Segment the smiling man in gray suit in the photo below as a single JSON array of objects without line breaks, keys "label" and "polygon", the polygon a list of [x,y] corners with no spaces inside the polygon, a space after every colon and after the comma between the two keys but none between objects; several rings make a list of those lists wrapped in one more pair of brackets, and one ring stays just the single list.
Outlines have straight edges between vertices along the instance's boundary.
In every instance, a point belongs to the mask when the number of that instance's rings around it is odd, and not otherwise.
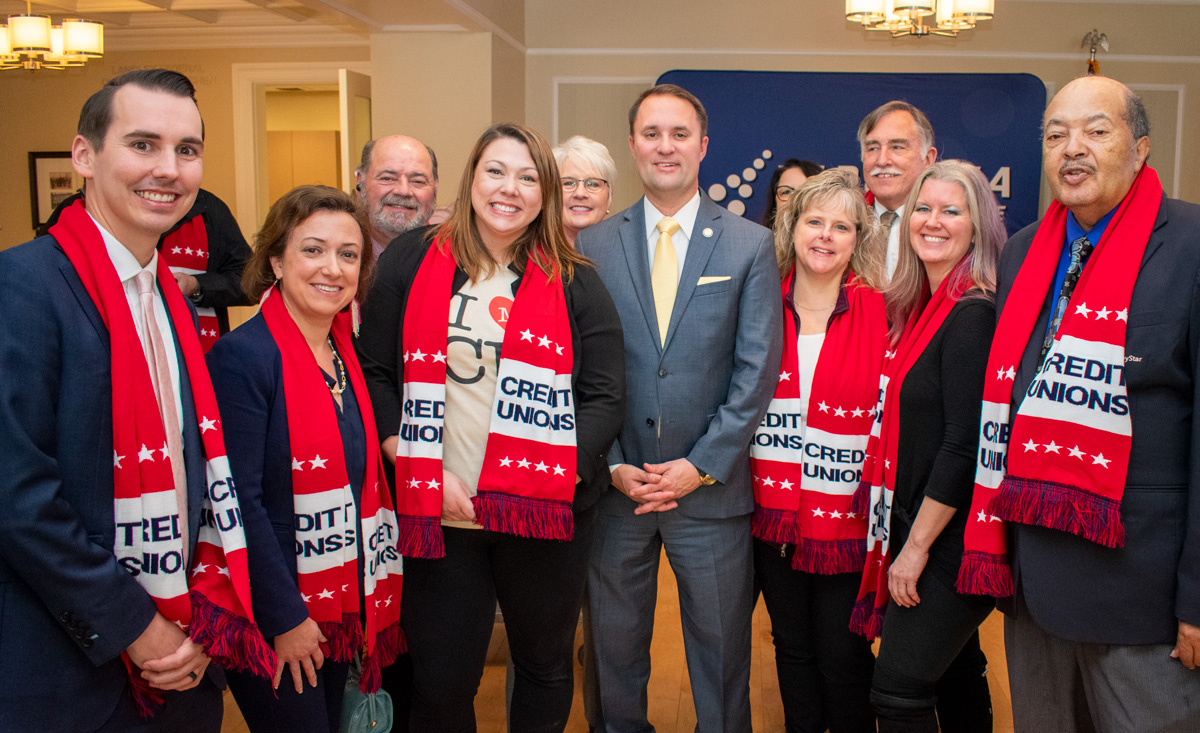
[{"label": "smiling man in gray suit", "polygon": [[617,306],[624,330],[627,379],[627,418],[610,455],[613,485],[601,501],[597,535],[588,581],[604,731],[653,731],[647,719],[647,687],[659,557],[664,546],[678,581],[686,653],[699,731],[750,731],[749,687],[752,597],[750,518],[754,505],[747,447],[776,387],[782,347],[780,282],[770,233],[700,196],[697,171],[707,149],[707,116],[699,100],[677,85],[660,85],[644,92],[630,110],[630,145],[646,196],[618,215],[579,234],[578,249],[594,261]]}]

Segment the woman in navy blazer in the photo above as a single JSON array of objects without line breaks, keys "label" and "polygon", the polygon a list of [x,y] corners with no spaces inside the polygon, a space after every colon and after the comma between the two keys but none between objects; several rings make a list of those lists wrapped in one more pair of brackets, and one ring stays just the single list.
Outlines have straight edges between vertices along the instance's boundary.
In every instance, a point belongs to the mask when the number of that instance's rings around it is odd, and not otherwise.
[{"label": "woman in navy blazer", "polygon": [[[253,610],[264,636],[273,642],[280,659],[273,686],[264,679],[229,672],[229,684],[251,731],[332,733],[339,729],[342,700],[350,664],[324,658],[319,643],[327,641],[311,616],[298,584],[296,518],[292,452],[284,387],[284,356],[261,311],[244,325],[220,339],[207,357],[224,425],[230,461],[246,525]],[[291,191],[275,203],[256,239],[256,251],[242,280],[247,293],[257,299],[273,282],[288,311],[312,347],[332,392],[311,394],[311,400],[334,399],[347,472],[356,507],[362,507],[362,489],[368,454],[360,403],[368,396],[355,393],[331,338],[327,339],[335,314],[347,306],[369,277],[372,259],[362,252],[366,229],[352,199],[338,190],[322,186],[304,186]],[[364,555],[359,539],[359,579]],[[359,606],[364,597],[360,579]],[[306,332],[314,327],[314,339]]]}]

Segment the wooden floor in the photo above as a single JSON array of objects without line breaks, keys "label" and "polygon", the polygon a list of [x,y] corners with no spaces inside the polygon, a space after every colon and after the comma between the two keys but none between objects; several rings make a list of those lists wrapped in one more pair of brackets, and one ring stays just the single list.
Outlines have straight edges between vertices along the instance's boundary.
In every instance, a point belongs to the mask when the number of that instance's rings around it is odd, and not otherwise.
[{"label": "wooden floor", "polygon": [[[679,617],[678,594],[674,577],[664,556],[660,566],[658,602],[656,612],[654,639],[651,646],[652,672],[649,687],[649,720],[660,733],[693,733],[696,720],[686,665]],[[750,687],[753,730],[762,733],[782,733],[784,726],[768,615],[761,599],[753,615],[753,639]],[[505,682],[507,647],[502,624],[497,624],[489,653],[489,657],[475,702],[479,733],[505,733]],[[997,611],[981,627],[982,647],[989,660],[989,679],[995,716],[994,733],[1011,733],[1013,729],[1003,642],[1001,617]],[[584,719],[580,689],[580,667],[576,664],[575,697],[566,733],[586,733],[588,729]],[[232,698],[227,695],[223,733],[249,733]]]}]

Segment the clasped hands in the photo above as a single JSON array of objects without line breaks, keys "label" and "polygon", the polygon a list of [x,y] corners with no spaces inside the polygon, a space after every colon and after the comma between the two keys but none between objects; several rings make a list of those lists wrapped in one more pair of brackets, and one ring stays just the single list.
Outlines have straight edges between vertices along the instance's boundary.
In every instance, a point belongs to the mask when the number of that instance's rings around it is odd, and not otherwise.
[{"label": "clasped hands", "polygon": [[643,464],[642,470],[629,464],[620,464],[612,470],[612,483],[623,493],[640,505],[634,509],[636,514],[667,511],[676,508],[679,500],[700,486],[700,473],[685,457],[658,464]]},{"label": "clasped hands", "polygon": [[150,624],[126,650],[134,664],[142,670],[141,675],[152,687],[163,690],[184,691],[197,686],[202,678],[210,660],[200,645],[191,640],[183,630],[160,613],[156,613]]}]

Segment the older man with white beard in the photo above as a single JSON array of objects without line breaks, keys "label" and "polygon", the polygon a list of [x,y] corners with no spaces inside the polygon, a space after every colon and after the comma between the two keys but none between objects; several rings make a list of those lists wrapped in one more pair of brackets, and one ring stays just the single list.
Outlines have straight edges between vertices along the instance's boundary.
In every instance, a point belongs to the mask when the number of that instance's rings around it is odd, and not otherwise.
[{"label": "older man with white beard", "polygon": [[362,205],[368,214],[373,259],[377,260],[387,246],[401,234],[426,225],[436,207],[438,177],[436,156],[430,147],[412,137],[393,135],[370,141],[364,146],[360,164],[355,170],[356,188]]},{"label": "older man with white beard", "polygon": [[897,225],[903,214],[903,207],[919,174],[937,159],[932,126],[923,112],[908,102],[893,100],[873,110],[860,124],[857,137],[859,143],[865,183],[877,216],[888,231],[887,264],[887,280],[891,279],[897,265],[901,240]]}]

